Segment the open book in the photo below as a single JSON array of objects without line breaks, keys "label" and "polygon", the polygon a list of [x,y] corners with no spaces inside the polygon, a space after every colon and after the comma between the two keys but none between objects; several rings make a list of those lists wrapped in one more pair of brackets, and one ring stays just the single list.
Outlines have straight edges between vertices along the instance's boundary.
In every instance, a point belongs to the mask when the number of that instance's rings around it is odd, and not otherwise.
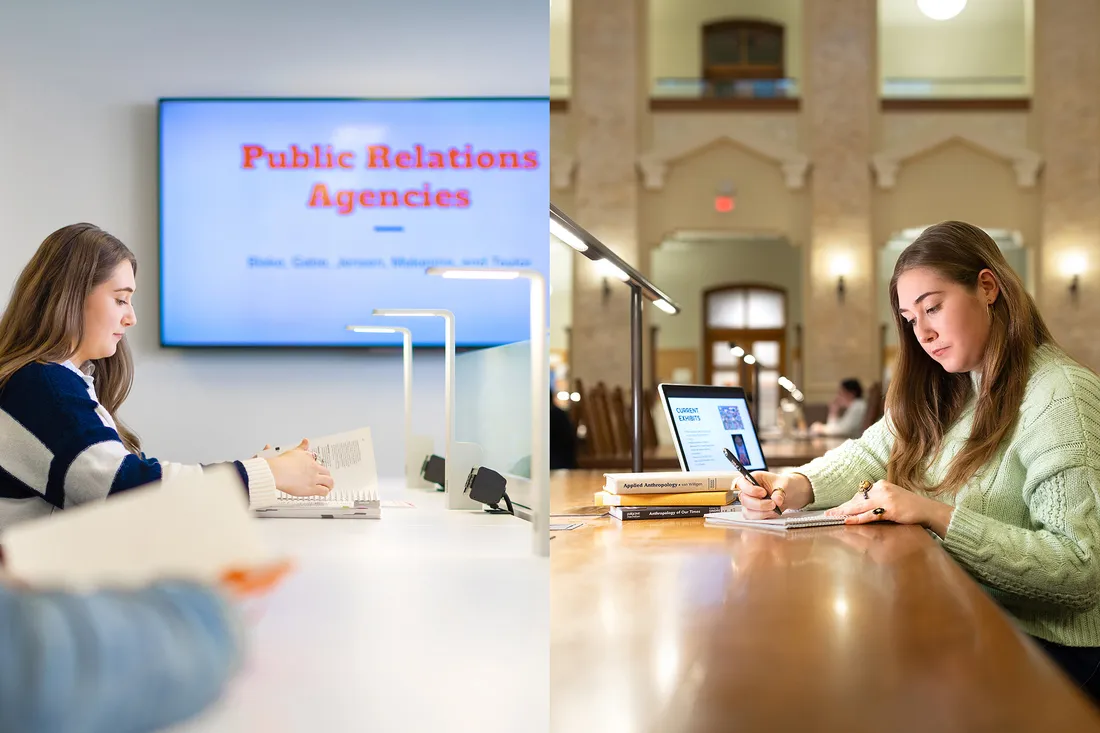
[{"label": "open book", "polygon": [[215,583],[228,571],[263,567],[277,561],[267,548],[250,513],[239,474],[230,465],[207,468],[201,475],[189,474],[113,496],[106,501],[81,505],[49,516],[16,524],[0,534],[6,568],[12,576],[37,587],[82,590],[104,586],[133,587],[158,580],[173,579]]},{"label": "open book", "polygon": [[845,516],[825,516],[824,510],[808,511],[790,510],[772,519],[758,520],[752,520],[742,517],[740,509],[736,511],[708,514],[705,518],[705,524],[714,526],[745,527],[765,530],[782,531],[801,528],[843,525],[845,521]]},{"label": "open book", "polygon": [[[310,450],[316,454],[317,460],[332,473],[334,489],[325,497],[298,497],[280,492],[274,506],[253,508],[258,517],[279,518],[356,518],[379,519],[381,514],[379,498],[377,494],[378,482],[377,471],[370,428],[361,429],[308,440]],[[295,443],[276,447],[260,453],[261,457],[270,458],[297,447]]]}]

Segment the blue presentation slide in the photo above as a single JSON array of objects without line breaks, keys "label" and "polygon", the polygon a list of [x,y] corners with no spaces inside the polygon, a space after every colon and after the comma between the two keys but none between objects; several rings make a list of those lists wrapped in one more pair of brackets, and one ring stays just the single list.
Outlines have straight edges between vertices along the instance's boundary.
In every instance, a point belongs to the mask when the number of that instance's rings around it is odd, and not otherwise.
[{"label": "blue presentation slide", "polygon": [[492,346],[530,339],[530,285],[527,279],[500,281],[451,280],[425,274],[429,266],[521,268],[548,274],[549,120],[547,99],[363,100],[225,100],[165,99],[160,104],[161,343],[167,346],[400,346],[401,336],[348,333],[347,324],[410,327],[415,345],[443,346],[443,318],[372,318],[372,309],[445,309],[454,312],[458,346]]},{"label": "blue presentation slide", "polygon": [[748,470],[763,470],[765,463],[761,448],[750,421],[748,405],[746,399],[730,399],[669,397],[668,404],[672,413],[686,466],[691,471],[721,472],[735,470],[722,453],[723,447],[731,450]]}]

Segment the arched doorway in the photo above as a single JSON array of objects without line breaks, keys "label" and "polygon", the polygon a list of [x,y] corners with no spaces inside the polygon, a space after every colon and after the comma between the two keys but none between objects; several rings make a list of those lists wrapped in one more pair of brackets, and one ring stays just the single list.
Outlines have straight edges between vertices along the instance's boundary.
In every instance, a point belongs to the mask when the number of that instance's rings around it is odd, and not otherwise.
[{"label": "arched doorway", "polygon": [[[787,327],[788,321],[788,299],[786,290],[770,285],[755,283],[732,283],[709,288],[703,292],[703,367],[704,383],[716,385],[741,386],[759,402],[757,413],[761,430],[775,427],[780,395],[779,377],[787,373],[788,363]],[[756,362],[750,365],[733,347],[739,347]]]}]

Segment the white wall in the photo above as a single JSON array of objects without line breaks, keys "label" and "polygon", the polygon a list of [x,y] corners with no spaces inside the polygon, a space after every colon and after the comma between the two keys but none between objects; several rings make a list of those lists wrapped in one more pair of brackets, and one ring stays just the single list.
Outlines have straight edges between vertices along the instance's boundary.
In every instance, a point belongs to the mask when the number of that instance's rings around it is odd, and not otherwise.
[{"label": "white wall", "polygon": [[[1024,0],[970,0],[960,15],[946,21],[936,21],[928,18],[919,11],[914,0],[879,0],[879,68],[882,78],[1030,77],[1030,39],[1031,29],[1029,3]],[[1005,87],[1004,95],[1020,93],[1018,89]],[[979,86],[968,92],[973,95],[982,92]]]},{"label": "white wall", "polygon": [[[0,5],[0,290],[6,293],[41,240],[54,229],[78,221],[92,221],[123,239],[138,255],[138,323],[130,338],[138,370],[134,388],[120,415],[142,435],[148,454],[180,461],[209,461],[249,456],[266,443],[371,425],[382,474],[401,474],[401,355],[322,351],[184,351],[159,348],[157,330],[156,99],[161,96],[546,96],[548,74],[547,5],[545,0],[421,0],[413,4],[376,0],[197,0],[182,2],[162,0],[38,0]],[[416,429],[442,438],[442,355],[417,352]],[[217,291],[195,295],[217,299]]]}]

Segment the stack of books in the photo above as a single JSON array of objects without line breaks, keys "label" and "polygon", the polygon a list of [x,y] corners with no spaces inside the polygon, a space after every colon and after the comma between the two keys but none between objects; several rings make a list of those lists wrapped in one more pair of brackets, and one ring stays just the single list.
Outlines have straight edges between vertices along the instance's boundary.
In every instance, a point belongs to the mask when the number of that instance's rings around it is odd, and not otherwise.
[{"label": "stack of books", "polygon": [[741,474],[731,471],[717,473],[695,472],[614,473],[605,474],[605,482],[603,490],[595,494],[595,505],[608,507],[610,515],[620,520],[638,520],[701,517],[711,513],[735,510],[738,492],[732,489],[733,482]]}]

